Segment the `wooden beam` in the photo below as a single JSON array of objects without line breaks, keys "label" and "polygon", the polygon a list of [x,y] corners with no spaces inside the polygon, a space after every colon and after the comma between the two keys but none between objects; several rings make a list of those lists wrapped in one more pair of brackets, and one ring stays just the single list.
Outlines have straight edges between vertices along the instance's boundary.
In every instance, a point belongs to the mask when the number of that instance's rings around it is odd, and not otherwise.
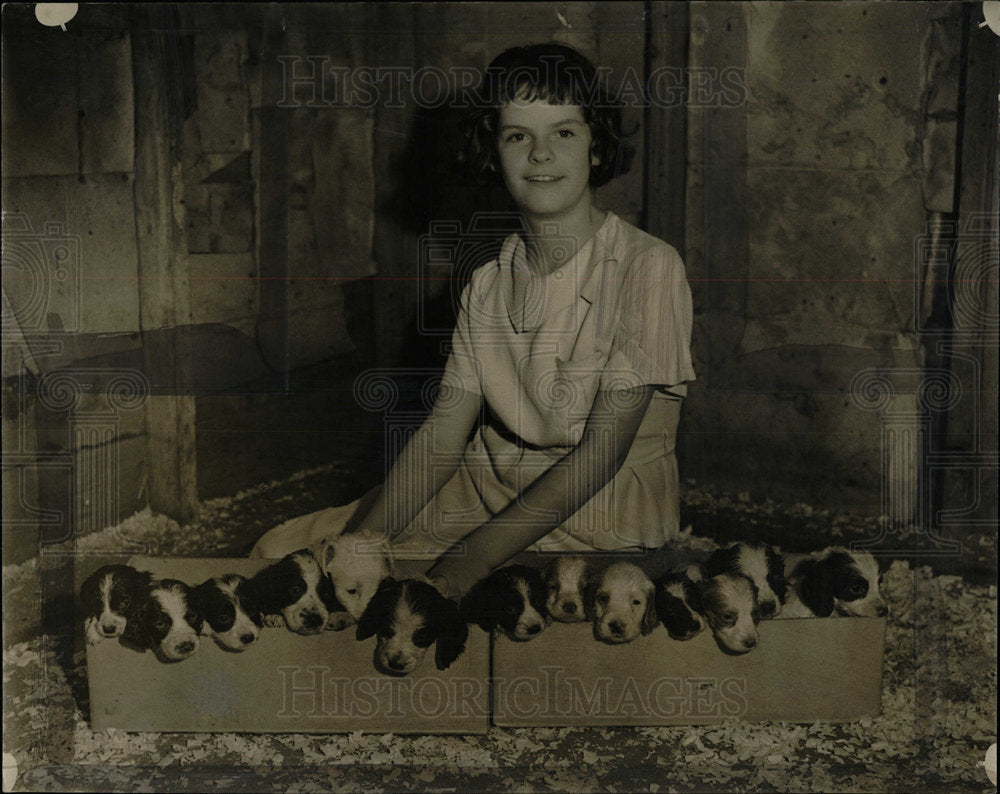
[{"label": "wooden beam", "polygon": [[146,7],[136,12],[131,36],[135,93],[135,215],[140,305],[140,329],[143,339],[144,369],[151,381],[151,395],[146,405],[149,506],[182,522],[193,518],[197,508],[195,440],[195,397],[190,392],[190,353],[181,334],[149,334],[156,329],[176,329],[191,322],[180,141],[183,107],[173,86],[177,85],[178,36],[169,16],[171,7]]},{"label": "wooden beam", "polygon": [[[646,179],[645,190],[644,229],[671,244],[684,258],[687,160],[687,107],[683,92],[687,86],[689,27],[689,10],[686,3],[649,2],[647,10],[647,57],[645,78],[650,88],[652,101],[646,112],[644,156]],[[678,90],[670,91],[676,77]],[[676,102],[671,101],[672,96],[678,97]]]}]

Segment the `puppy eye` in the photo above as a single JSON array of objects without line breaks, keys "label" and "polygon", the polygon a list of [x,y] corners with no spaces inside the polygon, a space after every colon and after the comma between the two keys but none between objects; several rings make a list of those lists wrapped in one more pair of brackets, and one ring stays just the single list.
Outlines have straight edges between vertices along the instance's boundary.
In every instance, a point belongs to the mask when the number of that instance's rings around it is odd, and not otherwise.
[{"label": "puppy eye", "polygon": [[635,606],[641,606],[642,603],[640,599],[637,598],[632,600],[632,605]]},{"label": "puppy eye", "polygon": [[128,597],[123,596],[120,600],[120,604],[122,608],[126,608],[130,606],[131,602]]},{"label": "puppy eye", "polygon": [[167,621],[162,618],[157,618],[153,623],[153,627],[159,630],[165,629],[167,626]]},{"label": "puppy eye", "polygon": [[609,595],[605,593],[599,593],[596,598],[596,602],[601,605],[607,605],[609,602]]},{"label": "puppy eye", "polygon": [[197,614],[190,610],[186,612],[184,617],[186,622],[190,624],[195,622],[197,619]]},{"label": "puppy eye", "polygon": [[857,596],[861,596],[865,595],[867,587],[859,584],[854,584],[849,589],[850,594]]},{"label": "puppy eye", "polygon": [[727,625],[734,625],[737,620],[737,616],[735,612],[728,611],[722,614],[721,617],[722,621]]},{"label": "puppy eye", "polygon": [[303,594],[305,590],[304,586],[300,585],[292,585],[289,591],[291,596],[295,597],[299,597]]},{"label": "puppy eye", "polygon": [[351,588],[346,590],[346,592],[350,595],[356,595],[358,592],[358,588]]}]

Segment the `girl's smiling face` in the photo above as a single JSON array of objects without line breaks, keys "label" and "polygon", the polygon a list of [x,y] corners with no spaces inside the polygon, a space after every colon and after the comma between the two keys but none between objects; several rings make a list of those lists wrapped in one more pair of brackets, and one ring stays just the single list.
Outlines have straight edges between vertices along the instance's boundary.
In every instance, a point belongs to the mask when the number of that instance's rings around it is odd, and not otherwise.
[{"label": "girl's smiling face", "polygon": [[547,103],[543,101],[513,101],[503,106],[499,113],[498,151],[505,184],[513,199],[524,213],[538,217],[555,218],[589,210],[591,206],[590,170],[594,160],[591,150],[591,133],[579,106]]}]

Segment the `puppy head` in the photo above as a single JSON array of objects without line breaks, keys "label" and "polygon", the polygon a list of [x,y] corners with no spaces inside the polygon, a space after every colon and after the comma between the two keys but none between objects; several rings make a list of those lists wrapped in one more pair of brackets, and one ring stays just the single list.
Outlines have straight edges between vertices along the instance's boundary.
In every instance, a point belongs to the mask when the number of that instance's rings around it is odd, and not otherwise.
[{"label": "puppy head", "polygon": [[343,534],[321,543],[316,553],[323,570],[332,583],[337,600],[356,621],[361,616],[383,580],[391,575],[391,558],[387,545],[361,533],[355,534]]},{"label": "puppy head", "polygon": [[656,612],[671,638],[682,641],[691,639],[705,629],[706,622],[699,612],[701,606],[698,597],[697,583],[703,578],[697,566],[691,566],[692,570],[669,574],[657,583],[655,600]]},{"label": "puppy head", "polygon": [[333,587],[323,574],[318,561],[307,548],[292,553],[257,573],[243,588],[250,608],[259,611],[264,615],[281,614],[288,628],[294,632],[308,635],[322,632],[327,621],[330,611],[336,604]]},{"label": "puppy head", "polygon": [[126,630],[126,636],[141,647],[152,650],[165,661],[178,661],[188,658],[198,650],[200,643],[199,636],[204,620],[191,603],[191,588],[180,580],[164,579],[154,582],[135,622],[135,631],[131,620]]},{"label": "puppy head", "polygon": [[410,674],[419,667],[428,649],[432,644],[436,645],[435,660],[437,669],[446,670],[463,652],[469,629],[459,614],[457,604],[439,593],[432,585],[419,580],[398,580],[388,578],[383,580],[358,622],[357,638],[361,640],[377,635],[374,659],[375,668],[388,675],[402,676]]},{"label": "puppy head", "polygon": [[762,619],[772,618],[778,615],[784,602],[785,592],[784,564],[780,555],[769,545],[757,542],[741,542],[733,543],[729,548],[716,550],[709,558],[706,564],[706,569],[709,576],[715,576],[722,573],[741,574],[751,579],[757,588],[758,596],[758,608]]},{"label": "puppy head", "polygon": [[584,604],[584,595],[587,579],[587,560],[581,557],[567,557],[563,556],[554,558],[548,567],[545,576],[547,591],[545,606],[547,614],[553,619],[562,622],[580,622],[586,620],[586,612]]},{"label": "puppy head", "polygon": [[831,615],[861,617],[882,617],[888,614],[888,608],[879,591],[880,577],[877,562],[869,552],[851,551],[838,547],[825,550],[818,556],[802,561],[795,569],[793,574],[801,600],[816,616],[826,617]]},{"label": "puppy head", "polygon": [[245,596],[247,579],[237,574],[228,574],[210,579],[194,588],[191,594],[192,607],[202,615],[209,632],[220,646],[227,650],[242,651],[257,640],[262,624],[262,615]]},{"label": "puppy head", "polygon": [[758,641],[757,625],[759,617],[756,601],[757,593],[755,584],[747,576],[731,573],[724,573],[708,578],[697,584],[699,606],[718,643],[726,650],[733,653],[745,653],[755,647]]},{"label": "puppy head", "polygon": [[512,640],[522,641],[533,639],[549,624],[545,609],[546,589],[541,573],[530,566],[515,564],[498,569],[475,584],[462,601],[461,611],[465,619],[480,626],[485,632],[499,630]]},{"label": "puppy head", "polygon": [[655,585],[640,568],[630,562],[618,562],[611,565],[602,572],[588,588],[588,605],[593,619],[595,636],[602,641],[615,644],[629,642],[641,635],[648,635],[658,621],[655,602]]},{"label": "puppy head", "polygon": [[138,571],[130,566],[122,565],[108,565],[100,568],[88,577],[81,587],[80,599],[83,609],[88,643],[93,644],[101,640],[120,637],[124,633],[128,620],[133,618],[148,598],[153,579],[151,573]]}]

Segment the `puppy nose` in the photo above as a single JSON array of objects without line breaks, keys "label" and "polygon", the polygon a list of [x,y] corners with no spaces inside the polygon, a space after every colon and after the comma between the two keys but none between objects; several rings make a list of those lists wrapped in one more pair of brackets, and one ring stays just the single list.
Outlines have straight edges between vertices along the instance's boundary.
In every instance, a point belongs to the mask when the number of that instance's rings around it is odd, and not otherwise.
[{"label": "puppy nose", "polygon": [[749,637],[744,639],[742,643],[745,648],[750,649],[756,646],[757,642],[757,638],[753,637]]},{"label": "puppy nose", "polygon": [[624,624],[618,620],[609,622],[609,628],[612,634],[619,636],[624,635]]},{"label": "puppy nose", "polygon": [[176,649],[179,654],[188,654],[194,651],[195,645],[193,641],[184,641],[177,645]]},{"label": "puppy nose", "polygon": [[387,660],[389,667],[395,670],[401,670],[405,668],[406,664],[404,659],[399,655],[397,655],[392,657]]},{"label": "puppy nose", "polygon": [[577,610],[577,606],[575,602],[570,601],[566,601],[563,605],[563,611],[569,614],[575,614]]},{"label": "puppy nose", "polygon": [[884,604],[880,604],[877,608],[876,612],[878,617],[884,617],[888,615],[888,607]]},{"label": "puppy nose", "polygon": [[771,617],[776,612],[776,604],[773,600],[760,603],[759,608],[760,612],[763,617]]},{"label": "puppy nose", "polygon": [[324,621],[318,613],[314,612],[309,612],[304,615],[303,620],[303,624],[308,628],[317,628],[322,625]]},{"label": "puppy nose", "polygon": [[535,623],[526,627],[525,632],[532,635],[541,631],[541,624]]},{"label": "puppy nose", "polygon": [[244,645],[248,645],[254,642],[256,638],[254,634],[250,633],[247,633],[240,636],[240,640]]},{"label": "puppy nose", "polygon": [[117,629],[113,626],[104,625],[102,628],[103,632],[108,635],[113,635]]}]

